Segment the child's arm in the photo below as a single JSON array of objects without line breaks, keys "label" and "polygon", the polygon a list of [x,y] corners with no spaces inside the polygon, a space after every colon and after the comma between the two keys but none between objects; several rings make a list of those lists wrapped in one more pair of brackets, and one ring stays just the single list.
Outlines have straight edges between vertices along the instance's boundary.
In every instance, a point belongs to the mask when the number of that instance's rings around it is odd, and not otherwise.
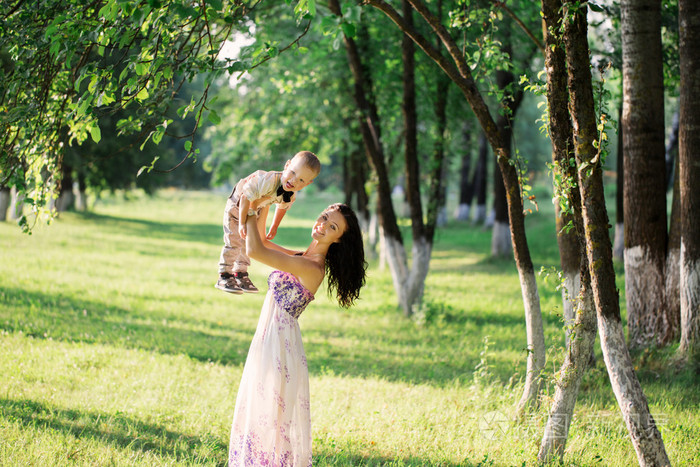
[{"label": "child's arm", "polygon": [[248,216],[248,212],[250,208],[250,201],[245,195],[241,194],[239,201],[239,217],[238,215],[239,222],[238,231],[240,238],[245,239],[247,235],[246,223]]},{"label": "child's arm", "polygon": [[275,211],[272,223],[268,231],[266,238],[268,240],[272,240],[276,235],[278,227],[280,224],[288,209],[281,209],[278,205],[275,209]]},{"label": "child's arm", "polygon": [[268,233],[268,237],[265,237],[265,227],[267,216],[269,211],[270,205],[266,205],[260,212],[257,223],[258,229],[259,234],[262,241],[266,248],[268,248],[285,253],[289,255],[293,255],[300,252],[296,250],[291,250],[276,244],[270,241],[269,235]]}]

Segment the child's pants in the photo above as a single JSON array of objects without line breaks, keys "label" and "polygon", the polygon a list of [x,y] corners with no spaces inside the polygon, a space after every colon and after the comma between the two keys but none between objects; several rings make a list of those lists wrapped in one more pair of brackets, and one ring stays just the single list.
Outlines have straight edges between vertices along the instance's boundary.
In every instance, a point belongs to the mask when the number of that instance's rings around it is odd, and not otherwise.
[{"label": "child's pants", "polygon": [[219,265],[219,273],[247,272],[248,267],[250,264],[250,259],[245,252],[245,240],[240,237],[238,232],[239,220],[238,195],[234,192],[227,201],[223,218],[224,244],[221,253]]}]

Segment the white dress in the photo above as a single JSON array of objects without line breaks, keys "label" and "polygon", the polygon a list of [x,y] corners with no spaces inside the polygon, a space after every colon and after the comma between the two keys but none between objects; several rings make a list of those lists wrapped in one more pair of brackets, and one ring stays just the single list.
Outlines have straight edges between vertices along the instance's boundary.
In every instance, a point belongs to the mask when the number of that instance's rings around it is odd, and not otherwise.
[{"label": "white dress", "polygon": [[306,467],[312,465],[308,368],[297,319],[314,297],[292,274],[280,271],[273,271],[268,278],[268,290],[242,375],[235,407],[229,449],[229,466],[297,466]]}]

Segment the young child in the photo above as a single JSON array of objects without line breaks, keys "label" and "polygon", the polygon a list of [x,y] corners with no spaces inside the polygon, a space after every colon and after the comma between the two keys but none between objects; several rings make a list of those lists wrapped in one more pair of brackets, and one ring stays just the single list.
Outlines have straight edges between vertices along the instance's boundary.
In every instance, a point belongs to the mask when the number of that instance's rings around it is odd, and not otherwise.
[{"label": "young child", "polygon": [[308,151],[300,151],[292,159],[287,161],[282,172],[268,172],[259,170],[239,181],[227,201],[223,218],[224,241],[219,264],[219,278],[215,287],[226,292],[238,294],[245,292],[255,294],[258,290],[249,278],[247,271],[250,261],[246,254],[245,239],[247,235],[246,222],[248,216],[258,215],[258,227],[263,233],[270,204],[277,204],[273,220],[266,237],[271,240],[276,235],[277,229],[288,208],[293,204],[296,198],[295,193],[310,184],[319,173],[321,168],[320,163],[316,155]]}]

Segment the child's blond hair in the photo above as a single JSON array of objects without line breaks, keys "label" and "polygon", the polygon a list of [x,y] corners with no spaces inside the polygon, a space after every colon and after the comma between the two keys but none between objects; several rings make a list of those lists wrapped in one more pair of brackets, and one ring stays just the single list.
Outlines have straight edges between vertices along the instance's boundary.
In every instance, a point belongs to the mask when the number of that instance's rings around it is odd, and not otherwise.
[{"label": "child's blond hair", "polygon": [[306,167],[314,171],[317,176],[321,172],[321,164],[317,156],[313,153],[309,151],[300,151],[294,155],[292,159],[301,158]]}]

